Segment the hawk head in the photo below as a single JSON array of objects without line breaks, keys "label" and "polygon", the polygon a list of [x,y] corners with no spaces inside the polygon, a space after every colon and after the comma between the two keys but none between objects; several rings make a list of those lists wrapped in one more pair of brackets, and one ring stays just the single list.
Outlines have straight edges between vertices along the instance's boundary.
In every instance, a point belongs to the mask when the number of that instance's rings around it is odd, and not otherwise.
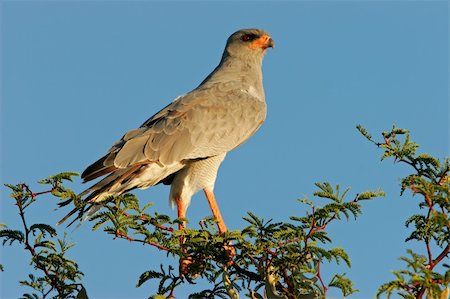
[{"label": "hawk head", "polygon": [[261,57],[264,55],[266,48],[274,48],[274,41],[266,31],[259,29],[241,29],[230,36],[227,41],[225,52],[228,56],[245,58],[246,57]]}]

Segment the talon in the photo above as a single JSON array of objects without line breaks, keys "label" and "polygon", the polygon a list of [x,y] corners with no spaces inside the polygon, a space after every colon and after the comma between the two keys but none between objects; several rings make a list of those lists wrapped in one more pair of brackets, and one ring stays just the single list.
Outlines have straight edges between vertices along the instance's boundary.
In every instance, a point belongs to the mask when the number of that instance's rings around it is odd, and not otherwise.
[{"label": "talon", "polygon": [[[180,276],[186,276],[188,273],[189,275],[190,268],[194,263],[194,259],[190,256],[185,258],[180,258],[179,265]],[[197,278],[201,275],[202,271],[200,271],[196,273],[190,273],[190,279],[193,280]]]},{"label": "talon", "polygon": [[189,257],[185,258],[180,258],[179,263],[179,268],[180,274],[181,276],[185,276],[188,272],[190,265],[193,263],[192,258],[193,257]]},{"label": "talon", "polygon": [[236,255],[236,251],[232,243],[230,242],[229,241],[228,245],[224,245],[225,252],[226,252],[230,260],[229,261],[227,264],[227,266],[231,266],[234,262],[233,260]]}]

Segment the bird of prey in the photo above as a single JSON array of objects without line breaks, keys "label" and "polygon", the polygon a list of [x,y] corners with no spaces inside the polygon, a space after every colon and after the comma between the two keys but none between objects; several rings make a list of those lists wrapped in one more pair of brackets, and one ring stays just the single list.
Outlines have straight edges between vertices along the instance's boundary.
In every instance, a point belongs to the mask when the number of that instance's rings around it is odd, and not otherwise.
[{"label": "bird of prey", "polygon": [[217,205],[213,191],[218,170],[227,153],[242,144],[256,132],[266,118],[266,106],[263,86],[262,65],[263,58],[267,49],[274,46],[273,40],[266,31],[258,29],[243,29],[233,33],[228,39],[220,63],[195,89],[178,97],[171,103],[142,124],[139,128],[129,131],[111,147],[107,154],[91,165],[82,174],[82,179],[87,182],[103,176],[104,178],[80,194],[88,204],[82,209],[75,208],[57,224],[62,223],[75,213],[80,212],[76,219],[83,218],[84,213],[91,215],[102,206],[101,202],[114,195],[119,195],[136,188],[145,189],[160,183],[171,184],[169,200],[171,205],[178,207],[178,218],[184,218],[192,197],[194,193],[203,190],[218,224],[219,231],[224,233],[227,229]]}]

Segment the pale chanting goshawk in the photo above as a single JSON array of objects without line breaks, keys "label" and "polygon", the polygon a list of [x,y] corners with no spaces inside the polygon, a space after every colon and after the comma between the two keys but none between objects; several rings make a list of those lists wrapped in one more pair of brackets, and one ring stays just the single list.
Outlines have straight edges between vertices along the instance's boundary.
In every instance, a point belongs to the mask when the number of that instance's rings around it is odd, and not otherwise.
[{"label": "pale chanting goshawk", "polygon": [[74,209],[57,224],[62,223],[75,213],[80,212],[77,219],[91,215],[102,206],[101,202],[113,195],[119,195],[136,188],[145,189],[160,183],[171,184],[169,200],[172,206],[177,206],[179,218],[184,218],[193,194],[200,190],[204,191],[213,214],[218,222],[219,231],[224,233],[227,229],[217,205],[213,191],[218,170],[227,153],[240,145],[253,135],[265,120],[266,114],[265,96],[263,87],[262,62],[267,48],[274,46],[274,42],[267,32],[259,29],[243,29],[232,34],[228,39],[220,63],[197,88],[186,94],[178,97],[170,104],[142,124],[139,128],[129,131],[117,142],[112,147],[107,154],[91,165],[80,176],[87,182],[106,175],[103,179],[80,194],[88,204],[82,209]]}]

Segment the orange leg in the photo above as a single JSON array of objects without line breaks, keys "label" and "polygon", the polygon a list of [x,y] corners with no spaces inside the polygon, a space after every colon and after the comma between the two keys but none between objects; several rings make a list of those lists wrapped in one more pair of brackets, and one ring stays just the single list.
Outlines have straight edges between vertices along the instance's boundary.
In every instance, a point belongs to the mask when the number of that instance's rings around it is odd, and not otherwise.
[{"label": "orange leg", "polygon": [[[227,228],[222,217],[216,201],[213,192],[210,191],[204,188],[204,192],[207,198],[212,212],[214,216],[218,222],[218,228],[220,233],[222,234],[226,232]],[[225,250],[227,251],[230,258],[229,264],[230,266],[233,262],[233,258],[236,254],[235,250],[231,242],[229,244],[224,246]]]},{"label": "orange leg", "polygon": [[[178,218],[185,218],[186,214],[186,207],[183,205],[182,200],[180,197],[177,197],[176,201],[177,207]],[[181,230],[185,228],[186,226],[186,224],[183,220],[183,223],[179,224],[179,230]]]},{"label": "orange leg", "polygon": [[[189,266],[192,262],[192,258],[190,257],[180,257],[179,265],[180,275],[184,276],[188,271]],[[179,196],[176,200],[177,208],[178,218],[185,218],[186,214],[186,207],[183,205],[182,200]],[[186,252],[186,249],[182,247],[184,247],[185,239],[184,237],[180,237],[180,247],[183,252]],[[181,230],[185,228],[186,227],[186,223],[184,222],[180,224],[179,225],[179,230]]]},{"label": "orange leg", "polygon": [[213,192],[206,189],[204,189],[204,192],[209,204],[211,210],[214,216],[218,222],[218,228],[220,233],[225,233],[227,230],[227,228],[222,217]]}]

